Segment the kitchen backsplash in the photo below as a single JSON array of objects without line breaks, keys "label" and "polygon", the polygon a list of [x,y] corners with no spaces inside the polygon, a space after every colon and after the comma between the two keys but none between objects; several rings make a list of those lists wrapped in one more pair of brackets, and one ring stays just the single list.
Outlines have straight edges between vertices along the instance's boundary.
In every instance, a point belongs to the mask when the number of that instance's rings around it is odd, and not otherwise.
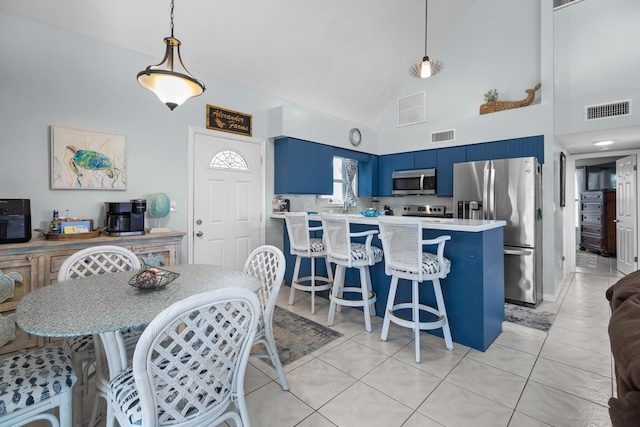
[{"label": "kitchen backsplash", "polygon": [[[382,211],[385,205],[389,206],[395,213],[396,215],[400,215],[401,207],[405,205],[444,205],[447,213],[453,213],[453,201],[452,197],[423,196],[406,196],[404,197],[358,197],[358,201],[357,206],[350,206],[347,213],[356,213],[373,207],[374,200],[377,200],[378,210]],[[326,212],[343,213],[343,205],[331,203],[330,197],[324,197],[312,195],[282,195],[282,197],[290,200],[290,211]]]}]

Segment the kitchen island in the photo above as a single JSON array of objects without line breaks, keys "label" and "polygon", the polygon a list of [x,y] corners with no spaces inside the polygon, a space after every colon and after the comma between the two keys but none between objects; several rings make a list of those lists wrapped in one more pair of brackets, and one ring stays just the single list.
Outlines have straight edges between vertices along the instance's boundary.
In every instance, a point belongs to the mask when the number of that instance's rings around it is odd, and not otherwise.
[{"label": "kitchen island", "polygon": [[[429,239],[445,234],[451,236],[445,247],[445,257],[452,262],[451,271],[446,279],[441,280],[453,341],[484,352],[502,331],[502,323],[504,319],[504,276],[503,229],[506,221],[462,220],[447,218],[423,218],[424,238]],[[384,261],[370,267],[373,290],[377,293],[376,312],[378,316],[383,317],[391,279],[385,275]],[[350,215],[352,233],[378,228],[377,218],[366,218],[360,215]],[[286,283],[291,283],[295,258],[290,255],[288,235],[285,229],[284,238],[284,253],[287,258]],[[411,296],[410,287],[406,281],[400,280],[396,301],[409,301]],[[421,289],[420,298],[421,303],[436,305],[432,286],[426,285]],[[357,269],[347,269],[346,282],[356,284],[360,283]],[[301,264],[301,275],[309,275],[309,260]],[[318,263],[318,274],[325,274],[323,263]],[[310,220],[320,222],[320,215],[309,215]],[[374,236],[373,245],[382,247],[380,240]],[[428,332],[442,336],[441,329]],[[273,218],[284,217],[275,214]]]}]

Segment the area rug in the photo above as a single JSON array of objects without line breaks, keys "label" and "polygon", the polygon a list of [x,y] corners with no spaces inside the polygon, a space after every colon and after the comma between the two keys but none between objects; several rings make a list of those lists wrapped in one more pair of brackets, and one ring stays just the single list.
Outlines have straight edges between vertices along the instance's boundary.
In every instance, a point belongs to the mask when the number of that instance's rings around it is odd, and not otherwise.
[{"label": "area rug", "polygon": [[556,317],[554,313],[547,312],[509,303],[505,303],[505,321],[541,330],[547,332],[551,327]]},{"label": "area rug", "polygon": [[[282,365],[284,366],[308,354],[313,352],[336,339],[343,336],[343,334],[308,319],[282,308],[276,306],[273,318],[273,325],[274,335],[278,352]],[[270,359],[260,359],[269,365],[271,365]]]},{"label": "area rug", "polygon": [[597,268],[598,255],[594,253],[586,252],[576,252],[576,266],[586,268]]}]

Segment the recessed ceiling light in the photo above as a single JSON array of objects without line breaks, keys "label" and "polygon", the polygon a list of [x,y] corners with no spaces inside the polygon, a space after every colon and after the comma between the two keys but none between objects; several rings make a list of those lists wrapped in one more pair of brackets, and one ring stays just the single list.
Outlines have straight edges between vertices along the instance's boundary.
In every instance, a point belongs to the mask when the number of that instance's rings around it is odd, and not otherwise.
[{"label": "recessed ceiling light", "polygon": [[605,140],[601,141],[598,141],[593,143],[594,145],[599,146],[606,146],[610,145],[614,143],[614,141],[610,140]]}]

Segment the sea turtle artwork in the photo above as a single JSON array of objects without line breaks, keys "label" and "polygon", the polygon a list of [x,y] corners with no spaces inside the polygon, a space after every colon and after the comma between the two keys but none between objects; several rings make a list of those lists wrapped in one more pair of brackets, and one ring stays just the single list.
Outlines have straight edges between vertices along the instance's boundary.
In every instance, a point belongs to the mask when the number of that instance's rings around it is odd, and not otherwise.
[{"label": "sea turtle artwork", "polygon": [[72,145],[65,147],[75,155],[69,160],[69,165],[72,171],[79,177],[83,176],[79,168],[90,170],[102,170],[109,178],[113,178],[116,168],[111,160],[107,156],[95,151],[79,149]]},{"label": "sea turtle artwork", "polygon": [[15,272],[11,272],[4,274],[0,268],[0,303],[5,301],[14,297],[15,282],[23,283],[23,276],[19,273]]}]

